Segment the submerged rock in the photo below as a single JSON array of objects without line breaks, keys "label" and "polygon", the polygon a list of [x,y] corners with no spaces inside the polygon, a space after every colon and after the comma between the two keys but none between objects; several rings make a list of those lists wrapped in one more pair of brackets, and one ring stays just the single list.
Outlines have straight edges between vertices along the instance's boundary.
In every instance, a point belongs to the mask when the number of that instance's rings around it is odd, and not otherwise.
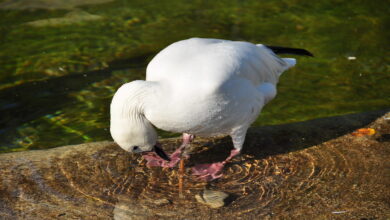
[{"label": "submerged rock", "polygon": [[67,25],[75,24],[88,21],[95,21],[103,19],[103,17],[98,15],[94,15],[84,11],[80,10],[73,10],[65,15],[64,17],[56,18],[52,18],[33,21],[25,23],[25,25],[36,27],[54,26]]},{"label": "submerged rock", "polygon": [[[385,115],[376,112],[312,120],[298,123],[254,128],[250,130],[242,155],[234,159],[225,169],[223,177],[214,182],[206,183],[193,178],[189,172],[184,175],[184,196],[179,198],[178,181],[178,169],[148,168],[140,155],[130,154],[122,150],[114,142],[101,142],[61,147],[52,149],[0,154],[0,219],[28,219],[200,219],[252,219],[273,218],[304,219],[323,218],[358,219],[362,218],[383,219],[389,218],[390,209],[388,205],[390,177],[386,163],[390,155],[390,146],[389,139],[390,129],[389,112]],[[229,138],[215,139],[197,139],[193,144],[198,151],[192,154],[186,166],[223,160],[233,147]],[[164,139],[162,143],[164,150],[171,151],[180,144],[180,139]],[[363,127],[375,129],[375,134],[357,137],[351,134],[356,130]],[[228,192],[238,197],[229,204],[224,203],[226,195],[219,192]],[[200,200],[219,209],[214,209],[197,202],[194,196],[204,191]],[[211,188],[218,192],[208,191],[204,188]]]},{"label": "submerged rock", "polygon": [[79,6],[88,5],[99,4],[111,2],[114,0],[82,0],[84,1],[76,0],[6,0],[0,3],[0,9],[15,9],[19,10],[34,9],[72,9]]},{"label": "submerged rock", "polygon": [[196,200],[200,203],[210,206],[212,208],[219,208],[224,206],[225,204],[225,199],[228,198],[229,194],[220,191],[208,190],[204,190],[202,193],[195,195]]}]

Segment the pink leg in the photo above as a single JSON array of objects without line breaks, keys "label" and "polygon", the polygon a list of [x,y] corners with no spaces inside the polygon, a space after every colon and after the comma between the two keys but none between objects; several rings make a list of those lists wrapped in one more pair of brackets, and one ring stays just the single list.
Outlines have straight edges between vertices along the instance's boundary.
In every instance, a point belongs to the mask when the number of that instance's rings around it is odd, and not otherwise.
[{"label": "pink leg", "polygon": [[194,138],[194,136],[186,133],[183,133],[183,141],[180,147],[173,152],[170,156],[171,161],[167,161],[163,159],[158,156],[153,152],[149,152],[144,154],[143,156],[147,161],[147,166],[152,167],[152,166],[167,167],[171,168],[175,166],[180,160],[180,159],[182,152],[187,145],[191,143],[191,142]]},{"label": "pink leg", "polygon": [[234,157],[240,153],[240,150],[234,149],[233,149],[228,157],[223,161],[210,164],[199,164],[192,168],[193,174],[194,175],[198,176],[202,179],[206,181],[210,181],[221,177],[222,175],[222,170],[227,162],[228,162]]}]

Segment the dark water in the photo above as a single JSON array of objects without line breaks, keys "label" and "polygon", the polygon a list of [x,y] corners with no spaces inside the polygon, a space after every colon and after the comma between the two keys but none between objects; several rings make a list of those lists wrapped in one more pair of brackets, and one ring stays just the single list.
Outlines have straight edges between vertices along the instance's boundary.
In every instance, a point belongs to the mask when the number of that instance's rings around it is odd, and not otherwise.
[{"label": "dark water", "polygon": [[[298,65],[281,77],[278,96],[264,110],[254,125],[278,124],[336,115],[382,109],[390,107],[389,43],[388,3],[384,1],[276,1],[171,1],[147,2],[139,0],[127,1],[84,1],[83,5],[71,4],[60,0],[47,2],[30,0],[22,2],[2,0],[0,7],[0,152],[48,148],[57,146],[110,139],[108,130],[109,120],[108,108],[112,95],[121,84],[136,79],[143,79],[147,63],[157,52],[172,42],[191,37],[211,37],[304,48],[315,54],[314,58],[298,57]],[[161,132],[161,136],[166,137],[174,135]]]}]

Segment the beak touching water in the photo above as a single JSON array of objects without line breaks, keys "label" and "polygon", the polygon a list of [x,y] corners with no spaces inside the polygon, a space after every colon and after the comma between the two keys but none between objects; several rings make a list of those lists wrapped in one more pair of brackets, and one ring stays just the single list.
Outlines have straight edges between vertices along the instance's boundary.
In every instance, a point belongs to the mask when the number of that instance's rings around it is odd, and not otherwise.
[{"label": "beak touching water", "polygon": [[171,160],[168,156],[159,146],[155,145],[154,147],[154,151],[158,156],[167,161],[171,161]]}]

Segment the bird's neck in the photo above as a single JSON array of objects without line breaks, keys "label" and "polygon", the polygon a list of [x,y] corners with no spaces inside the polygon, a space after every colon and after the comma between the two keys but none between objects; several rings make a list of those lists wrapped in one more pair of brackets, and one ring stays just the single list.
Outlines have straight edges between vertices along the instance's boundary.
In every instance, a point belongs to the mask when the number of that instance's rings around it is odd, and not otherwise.
[{"label": "bird's neck", "polygon": [[149,107],[153,107],[153,103],[149,103],[155,99],[155,89],[153,83],[144,81],[133,81],[122,86],[115,94],[112,100],[110,112],[111,116],[110,123],[110,129],[113,139],[118,143],[123,143],[125,139],[138,131],[143,138],[147,138],[150,136],[153,140],[157,135],[152,125],[145,115],[145,110]]},{"label": "bird's neck", "polygon": [[155,83],[146,81],[139,80],[128,83],[119,88],[112,100],[111,105],[110,114],[111,112],[111,123],[120,124],[127,123],[131,122],[132,124],[145,123],[149,123],[145,116],[145,111],[148,107],[153,105],[154,97],[156,92],[155,89]]}]

